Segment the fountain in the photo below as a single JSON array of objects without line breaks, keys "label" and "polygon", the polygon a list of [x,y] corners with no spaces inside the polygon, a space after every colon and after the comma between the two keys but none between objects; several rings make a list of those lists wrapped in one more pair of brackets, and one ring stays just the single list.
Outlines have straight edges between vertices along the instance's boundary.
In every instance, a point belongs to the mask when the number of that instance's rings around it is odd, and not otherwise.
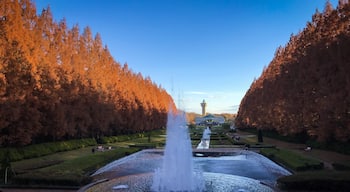
[{"label": "fountain", "polygon": [[168,113],[167,132],[167,136],[162,167],[156,170],[153,179],[153,184],[151,188],[152,191],[170,192],[171,191],[204,191],[204,185],[203,178],[200,172],[195,172],[193,167],[192,150],[191,140],[188,134],[188,130],[186,124],[185,113],[177,114]]},{"label": "fountain", "polygon": [[[158,149],[152,149],[144,150],[115,161],[98,170],[92,175],[96,178],[107,178],[102,182],[88,187],[87,192],[101,191],[122,192],[142,192],[146,191],[159,192],[192,192],[241,191],[272,191],[277,178],[291,173],[276,164],[263,156],[254,152],[238,149],[231,149],[224,154],[219,156],[205,157],[193,157],[191,141],[188,132],[185,116],[183,113],[176,114],[171,112],[168,116],[166,145],[164,150]],[[207,131],[206,137],[210,136],[209,132]]]},{"label": "fountain", "polygon": [[202,138],[200,143],[198,144],[197,149],[209,149],[210,141],[210,137],[211,131],[209,127],[206,127],[206,129],[204,129]]}]

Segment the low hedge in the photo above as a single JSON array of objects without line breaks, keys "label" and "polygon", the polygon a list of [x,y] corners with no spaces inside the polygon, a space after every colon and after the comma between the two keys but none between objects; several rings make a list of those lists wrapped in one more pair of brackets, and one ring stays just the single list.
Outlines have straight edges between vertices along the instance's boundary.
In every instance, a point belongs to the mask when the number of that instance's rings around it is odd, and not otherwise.
[{"label": "low hedge", "polygon": [[292,190],[313,191],[350,191],[350,172],[326,171],[308,171],[310,172],[305,172],[287,176],[281,177],[277,179],[277,184],[280,189],[288,191]]},{"label": "low hedge", "polygon": [[8,157],[11,162],[16,161],[38,157],[51,154],[58,152],[67,151],[85,147],[90,146],[96,145],[97,144],[95,140],[96,139],[80,139],[78,140],[73,140],[56,142],[37,144],[27,146],[20,148],[0,148],[0,157]]},{"label": "low hedge", "polygon": [[117,136],[101,137],[98,141],[99,144],[105,144],[118,142],[122,142],[130,140],[139,138],[143,138],[143,137],[147,136],[147,132],[146,134],[142,133],[136,133],[138,134],[123,135]]},{"label": "low hedge", "polygon": [[135,139],[147,137],[151,137],[154,135],[156,135],[157,136],[166,134],[166,130],[164,129],[158,129],[154,130],[141,133],[130,134],[126,135],[112,136],[105,137],[101,137],[98,141],[99,144],[105,144],[118,142],[122,142]]},{"label": "low hedge", "polygon": [[44,186],[48,187],[53,186],[51,187],[58,186],[76,186],[76,187],[84,185],[93,181],[92,180],[91,178],[87,176],[82,176],[78,175],[74,176],[68,176],[54,177],[50,176],[48,177],[44,175],[27,174],[25,175],[20,175],[15,177],[11,180],[11,184],[17,186],[38,186],[42,187]]},{"label": "low hedge", "polygon": [[332,163],[332,165],[335,170],[344,171],[349,171],[350,169],[350,164],[348,163],[339,163],[335,162],[337,163]]},{"label": "low hedge", "polygon": [[202,139],[202,135],[191,135],[191,140],[201,140]]},{"label": "low hedge", "polygon": [[149,149],[156,148],[157,146],[157,144],[155,143],[138,143],[140,144],[135,144],[129,145],[129,147],[138,148],[145,149]]},{"label": "low hedge", "polygon": [[229,141],[225,139],[221,139],[223,140],[210,140],[210,145],[230,145],[233,144]]},{"label": "low hedge", "polygon": [[272,160],[281,164],[292,170],[296,171],[317,170],[323,169],[323,162],[314,159],[308,158],[288,150],[271,148],[265,148],[260,150],[260,153],[265,156]]}]

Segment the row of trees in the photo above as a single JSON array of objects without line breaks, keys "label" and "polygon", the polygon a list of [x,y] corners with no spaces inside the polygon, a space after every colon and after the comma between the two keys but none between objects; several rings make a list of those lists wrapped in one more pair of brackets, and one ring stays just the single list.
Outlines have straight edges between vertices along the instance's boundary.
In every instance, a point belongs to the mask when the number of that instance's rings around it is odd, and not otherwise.
[{"label": "row of trees", "polygon": [[264,69],[261,76],[256,80],[252,84],[241,103],[236,121],[236,125],[240,127],[255,127],[259,129],[266,129],[275,130],[284,135],[292,135],[301,134],[310,137],[316,138],[320,141],[329,141],[336,140],[345,142],[350,140],[350,78],[349,74],[350,70],[350,5],[347,0],[339,0],[338,6],[334,9],[328,1],[322,13],[318,11],[312,16],[312,21],[307,23],[306,27],[296,35],[292,35],[289,42],[283,47],[278,48],[273,59],[270,63],[268,67]]},{"label": "row of trees", "polygon": [[93,36],[89,27],[84,28],[81,34],[78,24],[69,29],[64,19],[59,22],[54,21],[49,7],[37,15],[35,5],[29,0],[0,0],[0,146],[18,146],[33,143],[76,138],[97,137],[129,133],[141,132],[161,127],[166,125],[166,115],[170,108],[176,109],[171,97],[162,87],[157,85],[148,77],[144,77],[139,73],[133,73],[127,64],[121,65],[114,60],[107,47],[103,45],[99,34]]}]

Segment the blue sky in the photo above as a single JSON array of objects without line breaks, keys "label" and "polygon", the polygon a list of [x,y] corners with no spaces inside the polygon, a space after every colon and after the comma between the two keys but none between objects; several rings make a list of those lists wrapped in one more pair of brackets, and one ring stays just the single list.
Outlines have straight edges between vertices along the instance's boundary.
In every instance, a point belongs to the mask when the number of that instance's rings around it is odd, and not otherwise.
[{"label": "blue sky", "polygon": [[[297,33],[302,30],[315,12],[316,8],[323,11],[326,0],[32,0],[36,5],[39,14],[49,4],[56,22],[65,17],[70,27],[77,23],[81,30],[87,26],[91,27],[93,34],[100,33],[104,44],[108,47],[115,60],[122,64],[127,63],[135,73],[141,72],[144,76],[148,76],[157,84],[162,86],[173,98],[178,107],[189,112],[202,113],[200,104],[204,98],[207,103],[207,113],[235,113],[241,100],[255,78],[259,77],[263,69],[272,59],[276,48],[287,43],[292,33]],[[337,0],[331,0],[334,8],[337,4]]]}]

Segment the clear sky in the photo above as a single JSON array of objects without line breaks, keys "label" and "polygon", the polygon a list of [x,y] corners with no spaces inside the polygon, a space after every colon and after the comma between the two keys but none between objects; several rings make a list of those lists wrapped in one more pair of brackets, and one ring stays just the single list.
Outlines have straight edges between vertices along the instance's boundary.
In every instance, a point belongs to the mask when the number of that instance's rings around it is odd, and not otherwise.
[{"label": "clear sky", "polygon": [[[133,72],[148,76],[157,84],[162,86],[173,98],[178,108],[191,112],[202,113],[200,104],[204,98],[207,103],[207,113],[235,113],[241,100],[255,78],[259,77],[263,69],[272,59],[276,48],[287,43],[292,33],[296,34],[305,27],[307,21],[311,21],[311,17],[317,8],[322,11],[327,0],[33,0],[39,13],[49,5],[52,11],[55,22],[65,17],[70,28],[75,24],[79,25],[81,32],[88,25],[92,30],[93,34],[100,33],[104,44],[108,47],[115,60],[122,64],[127,63]],[[333,7],[337,6],[337,0],[331,0]]]}]

